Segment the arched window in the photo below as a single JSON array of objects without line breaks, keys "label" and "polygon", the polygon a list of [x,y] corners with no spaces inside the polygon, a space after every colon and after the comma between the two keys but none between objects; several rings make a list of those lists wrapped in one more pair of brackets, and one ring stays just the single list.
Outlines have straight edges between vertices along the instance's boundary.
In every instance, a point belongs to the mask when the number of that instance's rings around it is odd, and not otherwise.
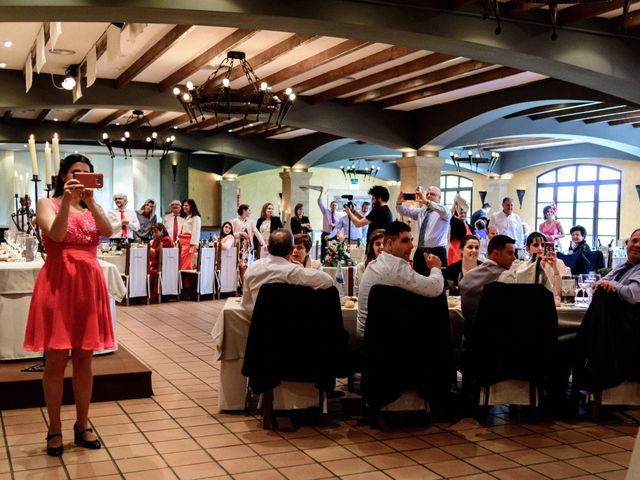
[{"label": "arched window", "polygon": [[465,177],[457,175],[448,174],[440,176],[440,188],[442,192],[442,201],[449,209],[453,205],[453,201],[456,194],[459,193],[469,206],[470,211],[468,213],[470,219],[470,216],[473,211],[472,203],[473,193],[473,181]]},{"label": "arched window", "polygon": [[563,248],[568,249],[570,242],[569,229],[575,225],[581,225],[587,229],[587,243],[592,246],[597,246],[598,240],[605,245],[619,237],[619,214],[621,183],[621,171],[613,168],[587,164],[560,167],[541,174],[537,180],[537,218],[536,227],[544,221],[543,208],[553,202],[557,204],[557,218],[561,223],[566,235],[560,242]]}]

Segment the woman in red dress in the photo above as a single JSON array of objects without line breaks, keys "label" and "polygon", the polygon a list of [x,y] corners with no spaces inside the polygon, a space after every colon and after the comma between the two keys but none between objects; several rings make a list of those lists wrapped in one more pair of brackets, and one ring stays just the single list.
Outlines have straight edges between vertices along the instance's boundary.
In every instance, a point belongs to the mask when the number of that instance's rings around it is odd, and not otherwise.
[{"label": "woman in red dress", "polygon": [[159,273],[158,269],[159,263],[160,245],[163,248],[174,248],[174,243],[170,237],[163,223],[154,223],[151,228],[153,239],[150,245],[149,285],[150,293],[150,303],[158,303],[158,283]]},{"label": "woman in red dress", "polygon": [[62,456],[63,449],[60,414],[65,370],[70,349],[73,367],[72,383],[76,405],[76,422],[74,426],[74,442],[85,448],[97,449],[102,446],[89,426],[88,413],[92,389],[92,359],[94,350],[113,348],[114,340],[108,292],[103,272],[97,260],[97,249],[101,236],[111,236],[112,228],[102,208],[94,201],[93,190],[85,188],[73,175],[79,172],[93,172],[93,166],[86,157],[74,153],[61,161],[53,198],[43,198],[38,201],[36,218],[47,254],[45,263],[38,275],[33,291],[23,349],[31,351],[44,351],[46,361],[43,382],[43,388],[49,419],[49,428],[47,438],[47,455]]}]

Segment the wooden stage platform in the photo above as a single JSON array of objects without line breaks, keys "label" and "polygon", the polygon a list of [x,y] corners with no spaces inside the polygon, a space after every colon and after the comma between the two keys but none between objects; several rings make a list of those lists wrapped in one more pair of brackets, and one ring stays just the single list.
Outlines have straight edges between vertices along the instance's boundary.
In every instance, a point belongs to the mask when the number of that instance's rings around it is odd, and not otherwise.
[{"label": "wooden stage platform", "polygon": [[[92,402],[109,401],[150,397],[153,393],[151,379],[151,371],[121,345],[116,352],[103,355],[95,356],[93,360],[93,368],[94,378]],[[21,370],[34,364],[37,360],[30,360],[0,362],[0,410],[23,408],[45,406],[42,388],[42,372],[25,372]],[[73,404],[73,394],[71,382],[71,361],[69,360],[65,374],[63,404]]]}]

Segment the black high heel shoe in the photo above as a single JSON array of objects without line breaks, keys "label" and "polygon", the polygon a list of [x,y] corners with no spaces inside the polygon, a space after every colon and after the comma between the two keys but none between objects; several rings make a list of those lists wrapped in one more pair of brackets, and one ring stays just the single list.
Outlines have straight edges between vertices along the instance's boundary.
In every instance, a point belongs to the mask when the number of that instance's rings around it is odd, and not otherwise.
[{"label": "black high heel shoe", "polygon": [[88,428],[81,430],[78,429],[77,424],[74,423],[73,429],[74,431],[74,443],[78,446],[89,449],[101,449],[101,443],[98,439],[92,440],[85,440],[83,437],[84,433],[89,432],[93,432],[93,428]]},{"label": "black high heel shoe", "polygon": [[[62,456],[63,452],[63,445],[61,444],[60,446],[52,447],[47,446],[47,455],[54,457],[58,457]],[[60,437],[62,440],[62,434],[60,433],[57,433],[53,434],[49,434],[45,437],[47,442],[52,439],[56,437]]]}]

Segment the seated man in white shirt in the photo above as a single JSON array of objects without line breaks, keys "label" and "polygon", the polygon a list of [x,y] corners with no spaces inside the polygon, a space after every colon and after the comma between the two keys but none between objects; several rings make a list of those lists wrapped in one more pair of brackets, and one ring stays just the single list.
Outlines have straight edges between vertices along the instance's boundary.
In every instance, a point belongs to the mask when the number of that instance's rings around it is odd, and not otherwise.
[{"label": "seated man in white shirt", "polygon": [[385,228],[384,245],[384,251],[374,260],[369,263],[359,284],[357,326],[358,337],[363,338],[368,311],[369,292],[374,285],[382,285],[395,286],[426,297],[435,297],[443,293],[444,279],[441,270],[442,262],[438,257],[432,254],[424,253],[424,259],[430,271],[430,275],[426,277],[413,270],[409,263],[411,252],[414,247],[410,227],[405,223],[398,221],[393,221]]},{"label": "seated man in white shirt", "polygon": [[266,283],[283,283],[307,286],[317,289],[323,289],[331,287],[333,283],[331,276],[321,271],[309,268],[305,268],[298,264],[290,262],[294,246],[294,238],[291,231],[284,229],[277,229],[270,235],[268,243],[269,256],[258,260],[248,267],[244,276],[243,293],[241,305],[251,315],[261,286]]},{"label": "seated man in white shirt", "polygon": [[134,233],[137,232],[140,226],[136,213],[132,210],[126,209],[128,199],[125,194],[118,193],[113,196],[113,198],[116,208],[106,213],[113,230],[111,238],[114,239],[127,239],[131,242],[135,237]]},{"label": "seated man in white shirt", "polygon": [[309,255],[312,245],[311,237],[307,234],[302,233],[294,234],[294,246],[291,258],[292,263],[300,263],[303,267],[317,270],[321,270],[322,266],[320,261],[312,259]]}]

